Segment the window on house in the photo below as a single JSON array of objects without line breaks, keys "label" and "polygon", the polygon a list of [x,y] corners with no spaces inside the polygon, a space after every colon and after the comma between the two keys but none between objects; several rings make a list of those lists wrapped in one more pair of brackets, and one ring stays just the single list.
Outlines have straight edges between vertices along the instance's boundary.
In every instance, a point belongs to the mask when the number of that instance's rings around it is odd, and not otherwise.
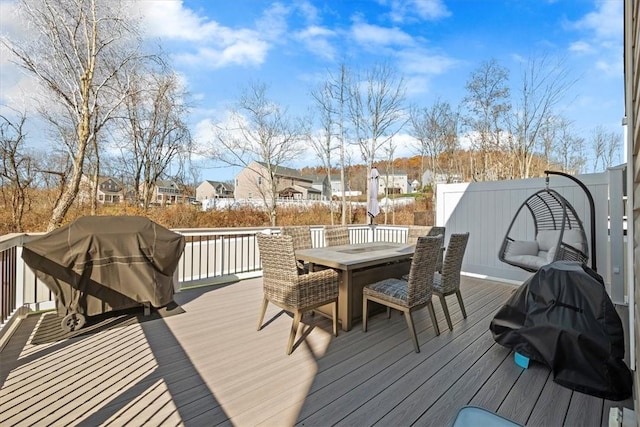
[{"label": "window on house", "polygon": [[258,185],[262,185],[262,177],[259,176],[258,179]]}]

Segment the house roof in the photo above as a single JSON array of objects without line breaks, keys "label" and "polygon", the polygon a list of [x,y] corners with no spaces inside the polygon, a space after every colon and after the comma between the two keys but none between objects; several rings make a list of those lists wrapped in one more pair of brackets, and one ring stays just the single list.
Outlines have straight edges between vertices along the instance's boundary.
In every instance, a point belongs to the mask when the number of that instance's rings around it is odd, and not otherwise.
[{"label": "house roof", "polygon": [[[298,170],[286,167],[279,165],[276,170],[276,175],[282,177],[287,177],[294,178],[311,182],[313,181],[313,179],[302,175],[300,173]],[[267,163],[257,161],[255,162],[265,168],[267,167]]]},{"label": "house roof", "polygon": [[233,189],[231,185],[227,183],[218,181],[206,180],[204,181],[208,183],[212,186],[215,187],[221,187],[225,189],[225,190],[232,191]]},{"label": "house roof", "polygon": [[157,180],[156,183],[155,183],[157,187],[171,187],[180,188],[180,186],[178,184],[171,180]]}]

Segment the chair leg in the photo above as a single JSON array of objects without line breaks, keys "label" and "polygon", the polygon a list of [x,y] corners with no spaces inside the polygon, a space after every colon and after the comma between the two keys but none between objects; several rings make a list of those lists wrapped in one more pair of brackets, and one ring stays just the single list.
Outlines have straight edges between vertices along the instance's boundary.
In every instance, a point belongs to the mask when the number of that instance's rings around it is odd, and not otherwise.
[{"label": "chair leg", "polygon": [[457,290],[456,293],[457,298],[461,309],[462,315],[463,313],[463,318],[467,319],[467,315],[466,312],[462,298],[460,290]]},{"label": "chair leg", "polygon": [[363,323],[363,332],[367,332],[368,309],[368,300],[365,295],[364,297],[363,295],[363,309],[362,313]]},{"label": "chair leg", "polygon": [[261,329],[262,325],[268,304],[268,300],[265,296],[263,299],[261,311],[259,318],[257,329],[259,332]]},{"label": "chair leg", "polygon": [[420,352],[419,344],[418,343],[415,329],[411,313],[408,309],[404,313],[409,332],[409,334],[413,342],[414,348],[416,353]]},{"label": "chair leg", "polygon": [[388,319],[390,319],[391,313],[391,308],[387,306],[386,310],[387,318]]},{"label": "chair leg", "polygon": [[294,315],[294,316],[290,334],[287,347],[287,355],[291,354],[293,350],[293,346],[294,342],[302,315],[302,311],[297,309]]},{"label": "chair leg", "polygon": [[441,303],[449,329],[453,331],[453,328],[451,318],[448,309],[445,297],[442,293],[439,296]]},{"label": "chair leg", "polygon": [[430,300],[427,304],[427,308],[429,312],[436,336],[439,336],[440,334],[439,326],[437,320],[434,309],[433,304]]},{"label": "chair leg", "polygon": [[332,305],[333,326],[333,332],[334,336],[338,336],[338,300],[336,299]]}]

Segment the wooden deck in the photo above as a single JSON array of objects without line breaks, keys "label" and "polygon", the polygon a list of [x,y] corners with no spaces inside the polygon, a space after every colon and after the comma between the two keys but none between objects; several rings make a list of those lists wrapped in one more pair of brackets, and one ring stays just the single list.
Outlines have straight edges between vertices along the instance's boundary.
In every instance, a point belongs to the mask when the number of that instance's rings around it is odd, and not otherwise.
[{"label": "wooden deck", "polygon": [[455,324],[452,333],[447,329],[439,302],[434,300],[442,334],[436,338],[426,310],[417,313],[416,326],[422,353],[414,353],[402,316],[395,312],[389,321],[384,314],[372,317],[367,334],[362,332],[359,323],[353,330],[331,337],[329,320],[321,316],[304,315],[305,333],[291,357],[284,354],[291,318],[271,305],[266,315],[271,321],[259,332],[255,331],[261,297],[261,279],[252,279],[225,286],[194,289],[175,295],[184,313],[145,317],[130,313],[97,316],[92,323],[71,337],[61,335],[58,316],[52,312],[27,317],[0,355],[0,425],[95,425],[280,426],[377,425],[388,426],[420,425],[449,426],[460,407],[470,404],[487,408],[520,423],[532,426],[607,426],[610,406],[632,406],[632,401],[612,402],[571,391],[554,383],[548,369],[535,363],[524,371],[513,362],[513,353],[495,343],[488,328],[493,315],[514,289],[506,285],[464,277],[463,294],[469,317],[463,320],[454,297],[449,304]]}]

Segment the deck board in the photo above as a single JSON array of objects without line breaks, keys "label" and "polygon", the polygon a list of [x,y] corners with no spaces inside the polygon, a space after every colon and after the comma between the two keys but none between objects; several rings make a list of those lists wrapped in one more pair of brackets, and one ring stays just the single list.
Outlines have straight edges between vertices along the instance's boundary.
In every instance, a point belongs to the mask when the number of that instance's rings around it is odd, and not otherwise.
[{"label": "deck board", "polygon": [[495,343],[487,327],[494,314],[511,295],[512,286],[464,276],[462,290],[468,317],[463,319],[456,300],[449,300],[454,330],[449,332],[438,299],[433,302],[441,334],[437,337],[426,309],[414,313],[421,353],[414,353],[404,318],[395,311],[389,320],[384,313],[372,316],[366,334],[357,323],[352,330],[332,337],[330,320],[320,315],[305,314],[293,355],[287,356],[284,351],[292,317],[270,304],[262,329],[257,332],[257,319],[262,296],[260,277],[222,286],[203,287],[178,293],[175,300],[183,311],[145,317],[135,311],[96,316],[88,326],[70,336],[61,333],[56,312],[32,315],[23,321],[0,354],[0,425],[185,425],[190,426],[385,425],[449,425],[462,405],[478,405],[527,425],[607,425],[610,406],[632,406],[632,401],[612,402],[571,391],[554,383],[548,369],[536,363],[524,370],[513,363],[513,353]]}]

